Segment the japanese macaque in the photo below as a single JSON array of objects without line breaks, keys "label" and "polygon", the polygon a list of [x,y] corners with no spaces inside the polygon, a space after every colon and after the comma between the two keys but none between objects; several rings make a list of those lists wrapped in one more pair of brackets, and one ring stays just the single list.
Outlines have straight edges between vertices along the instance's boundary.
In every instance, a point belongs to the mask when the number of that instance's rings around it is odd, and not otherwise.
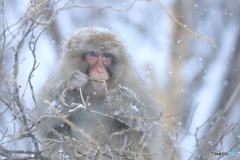
[{"label": "japanese macaque", "polygon": [[43,155],[51,159],[57,160],[63,159],[151,159],[158,154],[157,147],[151,143],[156,141],[153,134],[157,127],[156,123],[160,114],[153,99],[144,86],[136,72],[121,40],[115,33],[105,28],[91,27],[86,27],[78,30],[70,36],[63,46],[61,57],[57,63],[56,67],[40,93],[44,100],[40,100],[36,108],[36,118],[40,119],[38,127],[39,132],[42,138],[42,146]]}]

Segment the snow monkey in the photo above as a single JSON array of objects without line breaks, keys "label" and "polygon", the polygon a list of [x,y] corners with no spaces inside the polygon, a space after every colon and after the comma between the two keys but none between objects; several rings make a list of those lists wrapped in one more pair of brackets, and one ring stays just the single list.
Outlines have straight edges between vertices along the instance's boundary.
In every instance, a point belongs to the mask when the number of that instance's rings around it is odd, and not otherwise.
[{"label": "snow monkey", "polygon": [[53,160],[66,159],[139,159],[154,159],[157,147],[151,144],[155,141],[153,134],[157,127],[156,122],[160,114],[152,97],[148,92],[135,70],[128,54],[122,41],[114,32],[104,28],[96,27],[88,27],[79,29],[69,37],[63,45],[61,56],[57,63],[55,68],[45,84],[40,95],[46,100],[39,100],[36,109],[35,117],[39,119],[38,132],[41,136],[42,147],[43,155]]}]

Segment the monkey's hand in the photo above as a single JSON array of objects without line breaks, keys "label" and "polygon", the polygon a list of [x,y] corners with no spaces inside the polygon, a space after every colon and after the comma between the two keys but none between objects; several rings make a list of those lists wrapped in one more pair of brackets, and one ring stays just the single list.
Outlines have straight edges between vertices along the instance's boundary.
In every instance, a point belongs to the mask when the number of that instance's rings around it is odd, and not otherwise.
[{"label": "monkey's hand", "polygon": [[140,102],[140,100],[137,96],[133,91],[126,87],[123,87],[119,85],[119,87],[112,90],[107,91],[106,96],[104,100],[104,104],[103,106],[105,110],[106,108],[107,113],[108,113],[119,118],[121,120],[130,124],[134,126],[137,125],[143,125],[144,123],[144,118],[148,117],[147,116],[146,109],[144,109],[144,104]]},{"label": "monkey's hand", "polygon": [[67,84],[67,87],[70,87],[78,89],[86,84],[88,80],[88,76],[80,71],[79,70],[75,70],[77,71],[72,72],[71,76]]}]

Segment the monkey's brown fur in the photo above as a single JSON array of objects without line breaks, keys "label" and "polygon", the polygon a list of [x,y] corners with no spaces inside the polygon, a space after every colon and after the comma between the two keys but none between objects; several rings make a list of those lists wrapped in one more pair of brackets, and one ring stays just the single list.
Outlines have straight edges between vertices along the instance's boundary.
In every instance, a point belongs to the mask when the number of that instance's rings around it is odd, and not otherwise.
[{"label": "monkey's brown fur", "polygon": [[[150,117],[158,117],[159,115],[155,102],[144,86],[136,72],[121,40],[116,34],[107,29],[95,27],[81,28],[71,35],[63,46],[63,52],[53,72],[49,77],[41,92],[41,96],[45,97],[51,104],[44,102],[40,99],[36,109],[36,118],[46,115],[50,115],[50,117],[44,117],[41,122],[45,127],[39,125],[39,133],[43,139],[52,139],[57,140],[57,143],[47,144],[44,140],[43,149],[43,154],[51,159],[114,159],[150,159],[154,156],[151,154],[146,155],[141,153],[152,153],[151,142],[156,140],[150,140],[153,127],[151,127],[152,120],[144,119]],[[110,53],[114,57],[112,62],[107,69],[110,78],[106,80],[107,88],[96,89],[91,85],[88,73],[89,71],[89,64],[87,63],[85,55],[92,51],[106,53]],[[94,142],[87,137],[65,123],[62,118],[57,118],[59,114],[66,115],[72,108],[63,104],[63,100],[70,105],[74,103],[84,104],[80,95],[80,87],[85,100],[87,109],[78,110],[66,117],[72,123],[89,135]],[[46,126],[50,126],[61,134],[65,135],[62,139],[52,131],[46,130]],[[66,91],[65,98],[61,98],[62,91],[70,87],[75,89]],[[106,114],[105,116],[89,111],[90,110]]]}]

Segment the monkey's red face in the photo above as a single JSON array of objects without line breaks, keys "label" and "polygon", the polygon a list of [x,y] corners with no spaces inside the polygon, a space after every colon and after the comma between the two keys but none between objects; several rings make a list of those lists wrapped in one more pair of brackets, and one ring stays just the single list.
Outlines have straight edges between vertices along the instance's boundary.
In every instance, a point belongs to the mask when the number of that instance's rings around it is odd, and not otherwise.
[{"label": "monkey's red face", "polygon": [[[108,72],[107,68],[109,67],[113,60],[113,56],[112,55],[108,53],[96,52],[93,51],[86,54],[86,61],[89,63],[90,67],[88,72],[88,76],[91,78],[104,80],[108,80],[110,78],[110,74]],[[103,84],[99,82],[95,81],[91,81],[92,85],[97,88],[102,86]]]}]

